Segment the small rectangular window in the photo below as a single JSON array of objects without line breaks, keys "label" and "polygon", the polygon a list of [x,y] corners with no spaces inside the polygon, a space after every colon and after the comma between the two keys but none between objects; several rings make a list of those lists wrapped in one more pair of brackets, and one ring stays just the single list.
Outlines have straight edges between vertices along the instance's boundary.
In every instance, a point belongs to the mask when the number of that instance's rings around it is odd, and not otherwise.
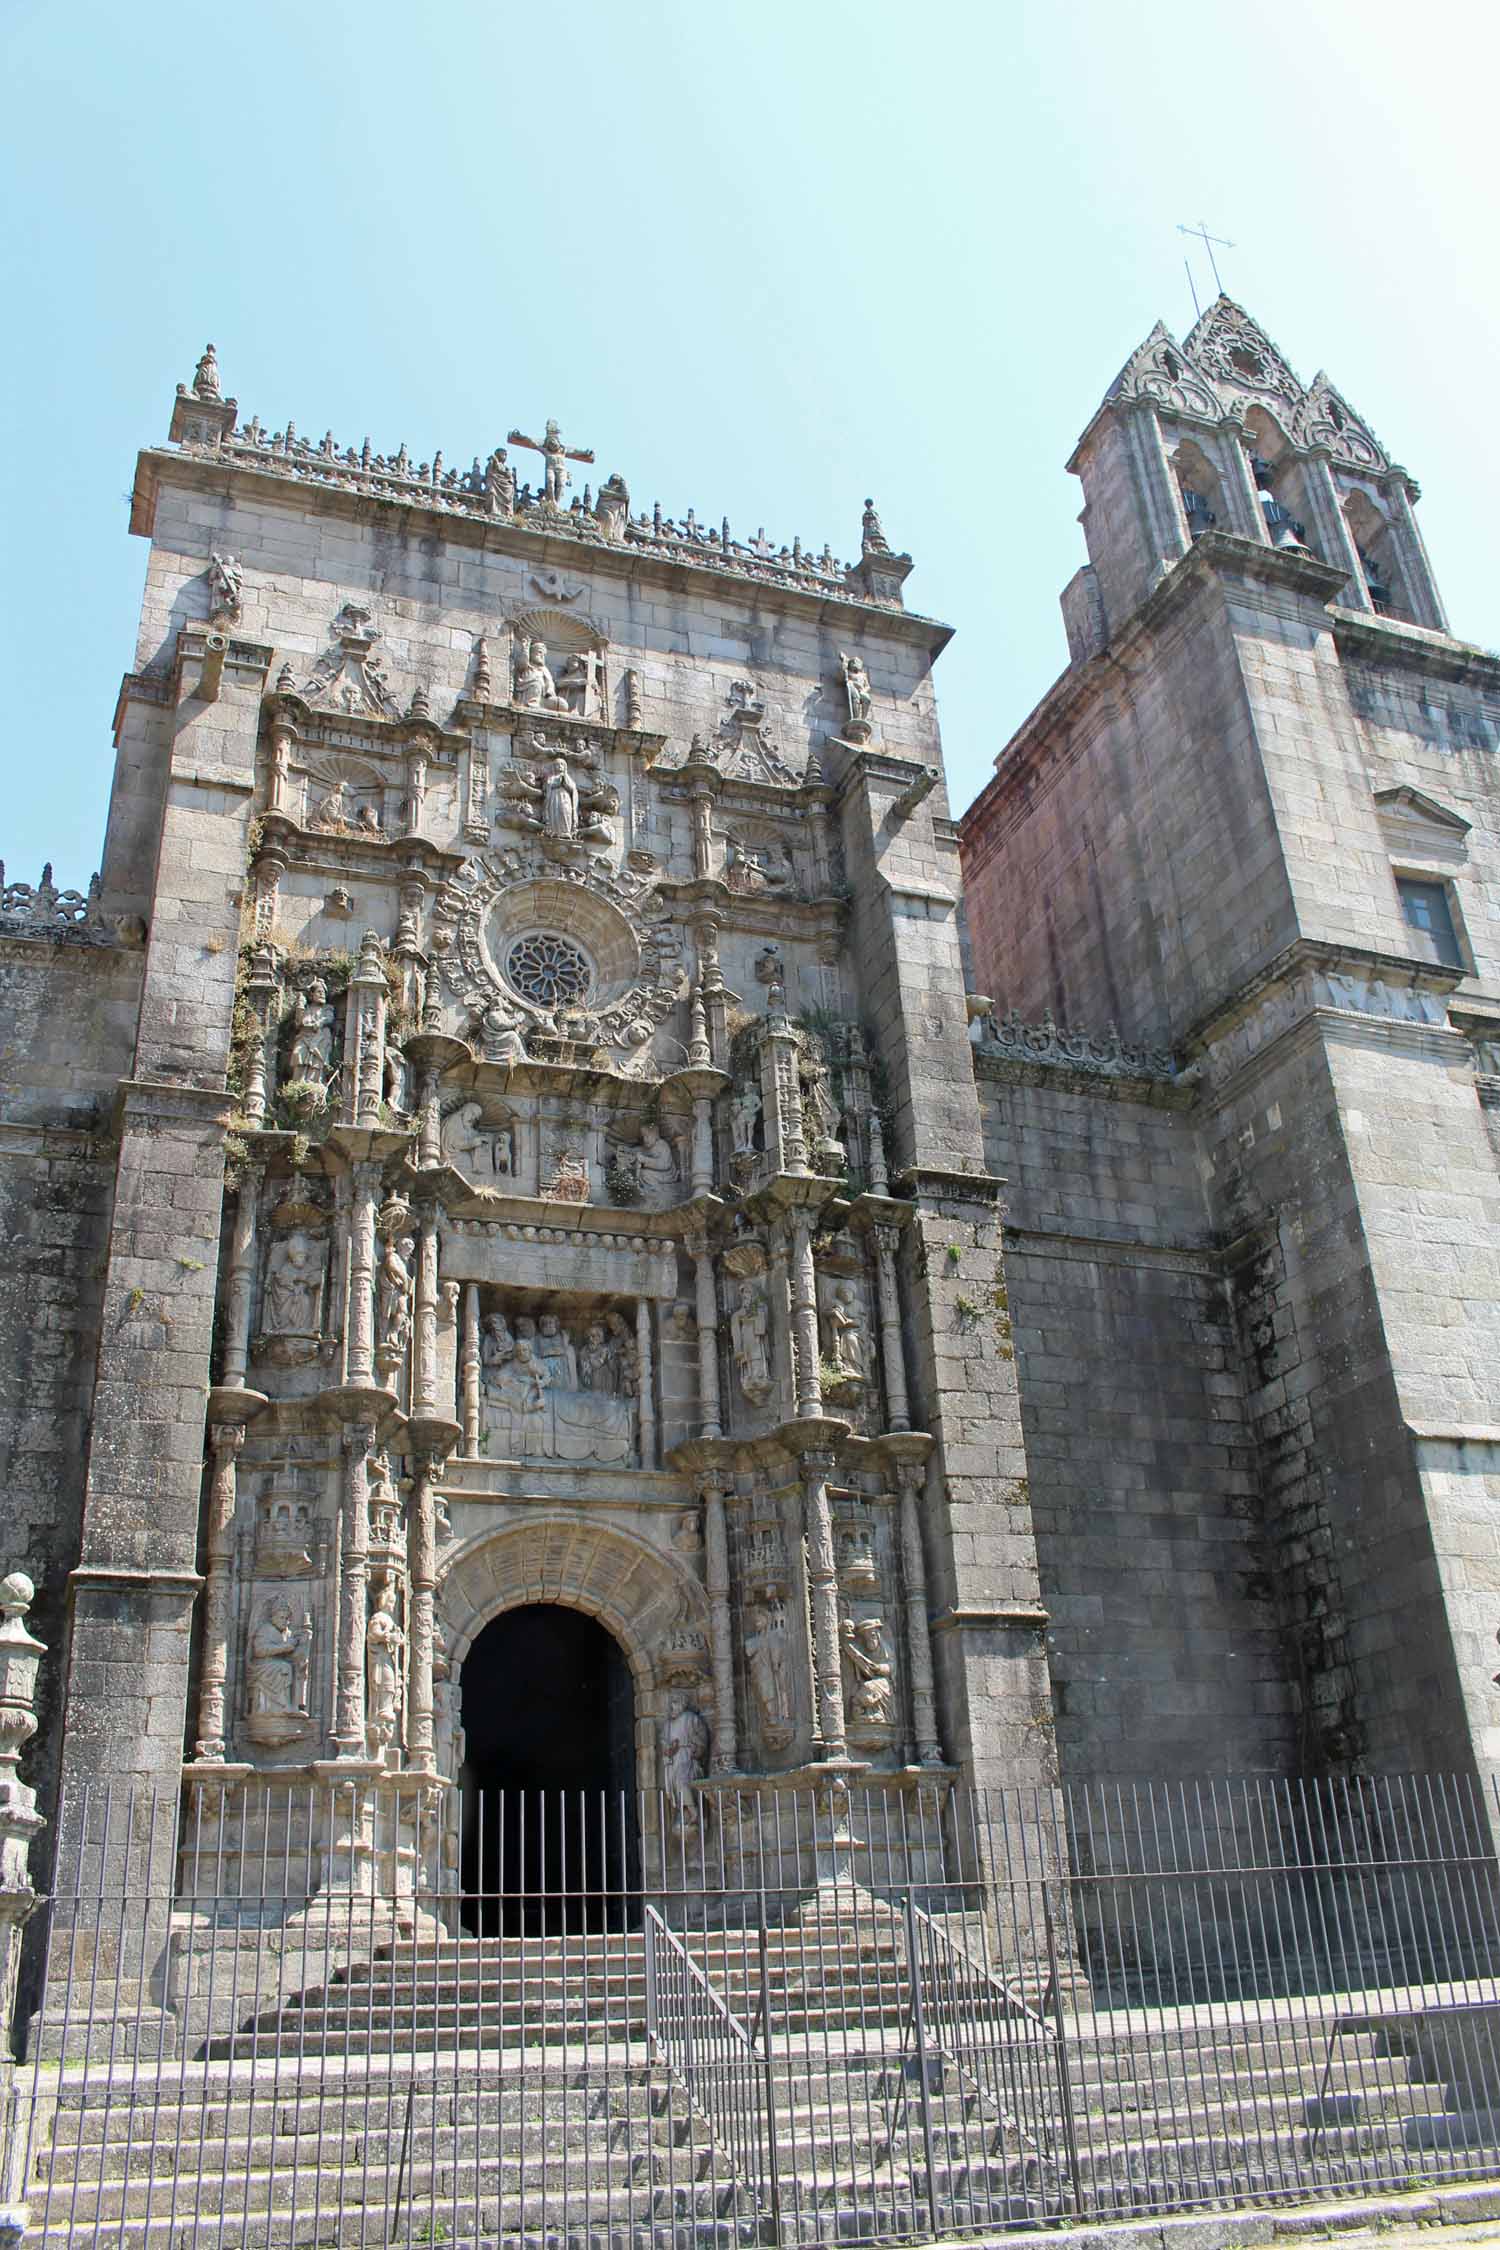
[{"label": "small rectangular window", "polygon": [[1444,965],[1461,970],[1467,967],[1459,942],[1446,884],[1397,876],[1397,887],[1406,921],[1412,929],[1431,940],[1432,957]]}]

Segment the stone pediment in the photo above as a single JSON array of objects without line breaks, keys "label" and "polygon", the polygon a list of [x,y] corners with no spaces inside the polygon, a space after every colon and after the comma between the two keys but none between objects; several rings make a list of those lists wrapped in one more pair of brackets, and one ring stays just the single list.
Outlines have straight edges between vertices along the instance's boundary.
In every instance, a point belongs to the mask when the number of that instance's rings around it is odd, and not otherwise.
[{"label": "stone pediment", "polygon": [[1389,458],[1369,427],[1353,411],[1322,370],[1316,376],[1295,419],[1295,438],[1300,445],[1326,447],[1334,457],[1353,467],[1379,475],[1390,468]]},{"label": "stone pediment", "polygon": [[1393,854],[1451,863],[1463,861],[1467,856],[1466,840],[1472,824],[1450,807],[1411,784],[1398,784],[1373,792],[1379,821],[1387,847]]},{"label": "stone pediment", "polygon": [[1146,397],[1171,413],[1218,422],[1222,410],[1211,385],[1193,370],[1183,349],[1159,321],[1141,346],[1131,356],[1106,395],[1108,401]]},{"label": "stone pediment", "polygon": [[1188,361],[1223,391],[1280,399],[1295,413],[1305,397],[1303,387],[1277,347],[1246,311],[1223,294],[1207,310],[1188,335],[1183,348]]}]

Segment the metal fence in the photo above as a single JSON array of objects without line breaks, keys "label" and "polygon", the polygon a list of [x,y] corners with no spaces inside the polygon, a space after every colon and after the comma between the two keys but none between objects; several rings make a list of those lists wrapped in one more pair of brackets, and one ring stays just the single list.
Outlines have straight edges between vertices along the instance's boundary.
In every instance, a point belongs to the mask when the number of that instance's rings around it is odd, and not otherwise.
[{"label": "metal fence", "polygon": [[1074,1789],[1033,1795],[929,1787],[707,1787],[694,1798],[455,1794],[393,1775],[338,1787],[256,1783],[170,1798],[109,1791],[65,1807],[15,2084],[12,2179],[46,2243],[312,2250],[347,2244],[502,2244],[517,2250],[726,2250],[730,2244],[855,2242],[1413,2186],[1500,2170],[1500,1883],[1492,1837],[1497,1803],[1461,1779]]}]

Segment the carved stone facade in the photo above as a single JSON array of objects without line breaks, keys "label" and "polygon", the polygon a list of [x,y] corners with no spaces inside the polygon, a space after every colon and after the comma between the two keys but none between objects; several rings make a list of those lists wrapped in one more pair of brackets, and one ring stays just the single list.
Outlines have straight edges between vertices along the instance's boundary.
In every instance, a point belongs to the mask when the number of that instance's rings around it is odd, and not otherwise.
[{"label": "carved stone facade", "polygon": [[387,1797],[407,1872],[453,1839],[477,1643],[510,1609],[545,1602],[587,1611],[623,1652],[633,1721],[616,1773],[683,1809],[702,1787],[848,1774],[930,1791],[958,1772],[1031,1781],[1049,1769],[1030,1717],[1047,1692],[1012,1366],[959,1333],[943,1248],[961,1236],[998,1272],[995,1212],[965,1031],[954,832],[941,797],[930,667],[948,634],[901,605],[907,571],[868,509],[856,565],[634,510],[621,477],[574,495],[569,465],[593,460],[546,425],[539,489],[519,485],[507,447],[468,474],[272,437],[201,379],[179,394],[169,442],[140,456],[133,524],[151,543],[141,645],[154,653],[122,692],[119,767],[102,878],[87,898],[7,888],[3,930],[18,947],[122,955],[143,925],[131,1049],[115,1061],[114,1175],[80,1520],[56,1557],[73,1602],[64,1786],[129,1774],[229,1792],[246,1776],[347,1777]]},{"label": "carved stone facade", "polygon": [[[1304,388],[1245,314],[1221,302],[1182,345],[1157,330],[1113,387],[1078,451],[1092,561],[1064,600],[1075,658],[963,824],[978,987],[965,992],[957,830],[946,809],[931,673],[947,631],[902,606],[910,567],[866,501],[854,565],[636,508],[620,474],[574,489],[594,455],[533,420],[465,473],[243,425],[208,359],[137,470],[133,527],[151,542],[137,669],[125,678],[105,864],[88,894],[4,887],[0,979],[15,1022],[0,1188],[18,1278],[3,1339],[23,1405],[0,1423],[12,1555],[36,1578],[41,1636],[67,1651],[67,1711],[42,1709],[43,1786],[129,1777],[223,1793],[256,1776],[356,1782],[384,1807],[380,1883],[459,1864],[493,1629],[526,1608],[584,1611],[619,1656],[610,1779],[656,1792],[656,1838],[687,1838],[694,1797],[859,1776],[898,1794],[1074,1774],[1482,1760],[1500,1737],[1490,1654],[1500,1589],[1472,1497],[1493,1485],[1500,972],[1493,908],[1500,667],[1447,636],[1410,510],[1414,489],[1324,377]],[[352,1843],[329,1837],[328,1882],[351,1881]]]}]

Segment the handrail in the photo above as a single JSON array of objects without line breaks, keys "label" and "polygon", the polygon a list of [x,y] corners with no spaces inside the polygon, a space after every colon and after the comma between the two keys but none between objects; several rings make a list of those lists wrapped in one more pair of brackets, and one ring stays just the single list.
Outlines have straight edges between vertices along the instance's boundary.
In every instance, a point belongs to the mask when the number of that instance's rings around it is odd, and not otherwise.
[{"label": "handrail", "polygon": [[1030,2006],[1017,1987],[1000,1978],[984,1963],[976,1960],[970,1951],[937,1922],[935,1918],[912,1902],[910,1909],[913,1922],[924,1926],[940,1944],[958,1957],[975,1977],[1004,2000],[1008,2008],[1014,2009],[1050,2037],[1054,2036],[1054,2027],[1045,2015]]},{"label": "handrail", "polygon": [[665,1921],[655,1907],[647,1905],[644,1910],[644,1923],[648,1938],[648,1977],[647,1981],[648,2037],[658,2037],[652,2021],[654,1980],[651,1974],[653,1944],[663,1942],[680,1961],[688,1976],[701,1990],[711,2008],[731,2029],[751,2053],[758,2056],[760,2052],[754,2032],[733,2012],[684,1943]]}]

